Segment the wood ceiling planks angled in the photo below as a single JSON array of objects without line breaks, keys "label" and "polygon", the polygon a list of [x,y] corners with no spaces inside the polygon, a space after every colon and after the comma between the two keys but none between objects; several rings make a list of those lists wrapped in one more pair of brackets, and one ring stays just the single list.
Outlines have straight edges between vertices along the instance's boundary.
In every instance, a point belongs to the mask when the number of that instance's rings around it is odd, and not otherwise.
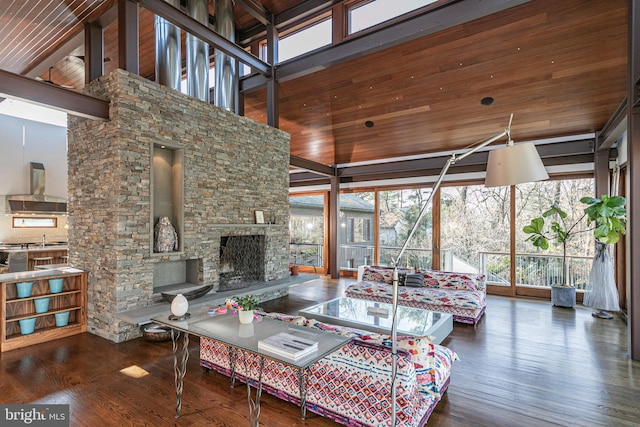
[{"label": "wood ceiling planks angled", "polygon": [[[291,154],[326,164],[338,164],[461,149],[504,130],[510,113],[514,113],[512,136],[518,141],[592,132],[601,129],[627,94],[627,1],[535,0],[512,8],[299,78],[284,82],[280,86],[280,127],[291,134]],[[154,14],[140,8],[140,74],[153,79],[155,71]],[[51,77],[55,83],[84,87],[83,64],[74,54],[55,64]],[[266,123],[266,95],[264,89],[245,94],[245,116]],[[116,21],[105,27],[105,73],[118,67]],[[299,0],[263,0],[264,8],[277,15],[305,2]],[[234,8],[237,29],[245,30],[258,24],[256,19],[236,4]],[[94,16],[117,1],[79,0],[73,4],[94,5],[90,13]],[[61,41],[44,42],[40,41],[36,55],[40,57],[51,52]],[[60,5],[60,1],[27,0],[20,3],[27,7]],[[15,38],[16,25],[13,34],[4,24],[0,29],[0,39]],[[67,18],[70,32],[81,31],[72,13]],[[480,100],[488,96],[495,98],[491,107],[480,106]],[[7,69],[1,62],[10,60],[0,53],[0,69]],[[5,24],[9,18],[3,13],[0,23]],[[375,123],[373,127],[363,125],[368,119]],[[34,60],[20,66],[26,70]],[[215,12],[210,1],[210,14]]]},{"label": "wood ceiling planks angled", "polygon": [[[627,10],[625,1],[597,2],[539,0],[532,2],[362,58],[281,84],[281,124],[292,136],[292,150],[296,155],[329,164],[337,164],[460,149],[496,134],[506,127],[509,114],[514,112],[513,137],[519,140],[544,138],[597,131],[604,125],[626,94],[627,35],[626,30]],[[259,96],[248,93],[246,114],[251,117],[265,108]],[[480,106],[480,99],[491,95],[496,101],[489,107]],[[373,128],[363,126],[366,119],[376,122]],[[304,123],[303,127],[287,127],[287,123]],[[318,148],[324,142],[326,149]]]}]

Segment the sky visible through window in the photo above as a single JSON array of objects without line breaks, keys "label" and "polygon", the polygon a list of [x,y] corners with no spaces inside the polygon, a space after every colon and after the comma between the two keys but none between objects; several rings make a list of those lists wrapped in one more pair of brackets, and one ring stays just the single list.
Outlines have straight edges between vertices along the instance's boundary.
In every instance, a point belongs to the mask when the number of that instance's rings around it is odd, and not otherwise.
[{"label": "sky visible through window", "polygon": [[437,0],[376,0],[351,10],[349,14],[349,34],[352,34],[414,10],[436,2]]},{"label": "sky visible through window", "polygon": [[331,18],[306,28],[289,36],[283,38],[279,40],[278,45],[279,62],[298,56],[304,53],[309,52],[323,46],[331,44],[332,22]]}]

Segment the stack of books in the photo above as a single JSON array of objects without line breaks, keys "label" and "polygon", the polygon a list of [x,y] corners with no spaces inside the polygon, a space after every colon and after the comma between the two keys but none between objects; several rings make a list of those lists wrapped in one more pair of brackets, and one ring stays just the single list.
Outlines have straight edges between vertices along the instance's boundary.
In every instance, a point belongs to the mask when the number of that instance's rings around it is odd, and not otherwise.
[{"label": "stack of books", "polygon": [[259,341],[258,346],[259,349],[265,351],[287,358],[296,360],[316,351],[319,343],[284,332],[282,332]]}]

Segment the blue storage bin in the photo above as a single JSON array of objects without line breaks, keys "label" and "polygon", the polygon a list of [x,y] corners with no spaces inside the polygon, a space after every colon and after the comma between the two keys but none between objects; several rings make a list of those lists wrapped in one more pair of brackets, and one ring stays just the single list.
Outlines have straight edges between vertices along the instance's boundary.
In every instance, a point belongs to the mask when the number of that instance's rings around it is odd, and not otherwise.
[{"label": "blue storage bin", "polygon": [[34,316],[34,318],[30,318],[19,320],[20,330],[22,335],[26,335],[30,334],[34,332],[36,319]]},{"label": "blue storage bin", "polygon": [[44,313],[48,311],[50,298],[48,297],[44,297],[46,298],[38,298],[34,300],[35,308],[36,313]]},{"label": "blue storage bin", "polygon": [[56,326],[59,327],[67,326],[70,312],[68,311],[64,311],[66,312],[54,313]]},{"label": "blue storage bin", "polygon": [[51,294],[52,293],[60,293],[62,290],[64,278],[57,278],[53,279],[49,279],[49,284]]},{"label": "blue storage bin", "polygon": [[17,283],[16,284],[17,290],[17,294],[18,298],[23,298],[32,296],[31,295],[33,282],[19,282]]}]

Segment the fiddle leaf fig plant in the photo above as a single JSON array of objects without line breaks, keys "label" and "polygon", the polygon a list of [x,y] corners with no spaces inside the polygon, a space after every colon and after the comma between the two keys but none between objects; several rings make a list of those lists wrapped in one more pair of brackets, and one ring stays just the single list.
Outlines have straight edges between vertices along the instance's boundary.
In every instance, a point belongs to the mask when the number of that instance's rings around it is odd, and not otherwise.
[{"label": "fiddle leaf fig plant", "polygon": [[614,244],[618,242],[622,233],[623,236],[626,232],[626,199],[621,196],[616,196],[610,197],[603,194],[601,199],[586,197],[581,198],[581,202],[589,205],[585,210],[588,220],[589,225],[595,222],[594,235],[599,242],[606,244]]},{"label": "fiddle leaf fig plant", "polygon": [[[563,245],[562,267],[562,284],[565,285],[566,263],[566,248],[567,242],[574,234],[589,230],[580,230],[574,231],[575,227],[586,218],[588,227],[594,224],[593,232],[597,241],[606,244],[612,244],[617,242],[621,234],[625,234],[626,214],[626,199],[621,196],[610,196],[602,195],[601,199],[590,197],[584,197],[579,200],[587,205],[582,216],[575,223],[566,223],[567,213],[554,204],[539,217],[532,219],[529,225],[523,227],[523,232],[530,235],[526,240],[532,242],[533,246],[538,247],[543,250],[548,250],[550,241]],[[556,216],[558,220],[553,221],[546,227],[545,219]]]}]

